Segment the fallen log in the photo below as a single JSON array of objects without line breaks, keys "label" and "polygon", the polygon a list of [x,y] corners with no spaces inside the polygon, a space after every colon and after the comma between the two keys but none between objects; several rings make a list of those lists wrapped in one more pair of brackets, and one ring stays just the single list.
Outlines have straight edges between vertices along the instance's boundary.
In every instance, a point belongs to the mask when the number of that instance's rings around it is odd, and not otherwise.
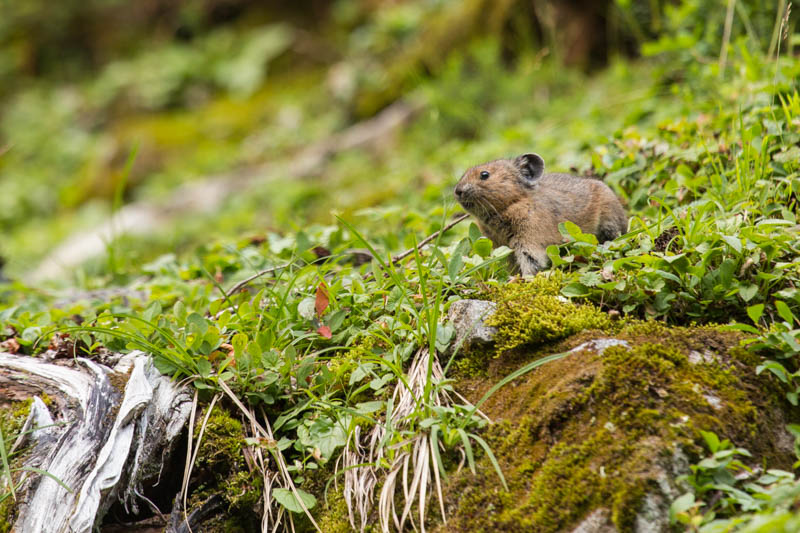
[{"label": "fallen log", "polygon": [[[48,475],[25,469],[15,481],[17,503],[12,532],[25,533],[90,533],[113,503],[119,500],[136,514],[142,500],[142,481],[155,479],[186,425],[192,408],[192,398],[188,387],[178,385],[155,369],[149,356],[139,351],[107,358],[105,364],[84,358],[46,362],[39,358],[0,353],[0,404],[32,398],[28,417],[12,449],[26,448],[22,467],[42,471]],[[42,400],[43,395],[52,401],[49,408]]]}]

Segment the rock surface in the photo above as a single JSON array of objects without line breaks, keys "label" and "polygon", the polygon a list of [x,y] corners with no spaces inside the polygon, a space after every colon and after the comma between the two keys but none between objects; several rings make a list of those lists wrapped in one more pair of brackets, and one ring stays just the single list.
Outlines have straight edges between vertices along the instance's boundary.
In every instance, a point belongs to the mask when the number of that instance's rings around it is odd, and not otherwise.
[{"label": "rock surface", "polygon": [[[501,491],[495,469],[485,456],[480,462],[477,479],[465,470],[449,477],[444,490],[448,520],[437,532],[518,531],[593,533],[637,532],[654,533],[671,531],[668,516],[670,503],[688,489],[675,480],[689,471],[689,465],[708,455],[698,430],[714,432],[753,452],[752,467],[765,463],[789,468],[795,456],[784,426],[800,417],[800,412],[785,401],[777,379],[755,373],[755,360],[739,346],[740,336],[711,327],[671,328],[655,322],[609,323],[601,330],[586,329],[555,343],[541,343],[538,331],[531,331],[532,342],[498,353],[493,341],[499,328],[522,328],[526,325],[498,324],[496,307],[490,302],[463,301],[452,304],[450,315],[457,337],[472,348],[462,356],[470,361],[462,367],[479,374],[456,379],[456,389],[475,402],[497,381],[533,360],[555,353],[568,353],[567,357],[544,364],[497,391],[481,408],[494,422],[486,435],[511,491]],[[482,323],[493,313],[497,329]],[[550,328],[548,338],[558,334]]]},{"label": "rock surface", "polygon": [[495,302],[473,299],[466,299],[453,302],[449,308],[448,319],[454,326],[456,333],[456,338],[452,346],[465,350],[486,346],[492,343],[497,332],[497,329],[486,324],[486,319],[494,313],[496,306]]}]

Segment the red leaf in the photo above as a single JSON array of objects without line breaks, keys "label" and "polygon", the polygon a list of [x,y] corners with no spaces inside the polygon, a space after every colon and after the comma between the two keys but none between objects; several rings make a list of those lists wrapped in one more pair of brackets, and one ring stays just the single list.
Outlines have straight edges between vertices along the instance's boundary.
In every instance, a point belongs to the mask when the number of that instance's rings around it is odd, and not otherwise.
[{"label": "red leaf", "polygon": [[330,327],[326,325],[323,325],[318,328],[317,332],[322,336],[328,339],[332,338],[332,333]]},{"label": "red leaf", "polygon": [[317,314],[320,318],[327,308],[329,304],[329,300],[327,288],[325,287],[324,283],[320,283],[316,291],[315,308]]}]

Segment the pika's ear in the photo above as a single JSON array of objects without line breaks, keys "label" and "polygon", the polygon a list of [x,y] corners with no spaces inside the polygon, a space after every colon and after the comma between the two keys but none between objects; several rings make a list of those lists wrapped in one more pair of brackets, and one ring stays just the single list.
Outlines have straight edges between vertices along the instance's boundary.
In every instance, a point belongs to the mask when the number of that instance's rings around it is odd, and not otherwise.
[{"label": "pika's ear", "polygon": [[529,181],[536,181],[543,175],[544,167],[544,162],[541,156],[532,153],[530,154],[525,154],[518,157],[514,160],[514,165],[517,167],[524,178]]}]

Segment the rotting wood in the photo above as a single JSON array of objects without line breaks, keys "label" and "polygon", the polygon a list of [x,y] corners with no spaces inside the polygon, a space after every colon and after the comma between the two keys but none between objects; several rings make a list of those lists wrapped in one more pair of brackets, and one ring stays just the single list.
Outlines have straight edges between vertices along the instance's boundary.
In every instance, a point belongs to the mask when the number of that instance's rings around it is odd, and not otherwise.
[{"label": "rotting wood", "polygon": [[49,410],[39,397],[34,397],[24,430],[34,430],[21,435],[14,444],[14,448],[27,447],[24,465],[47,471],[71,491],[49,477],[26,472],[18,492],[18,511],[12,533],[90,533],[112,503],[118,500],[137,514],[143,481],[157,478],[164,458],[168,455],[187,423],[191,402],[190,390],[176,384],[155,369],[149,356],[140,351],[111,358],[113,367],[83,358],[76,358],[71,366],[47,362],[37,358],[0,353],[0,389],[5,397],[21,384],[25,393],[46,394],[55,401]]}]

